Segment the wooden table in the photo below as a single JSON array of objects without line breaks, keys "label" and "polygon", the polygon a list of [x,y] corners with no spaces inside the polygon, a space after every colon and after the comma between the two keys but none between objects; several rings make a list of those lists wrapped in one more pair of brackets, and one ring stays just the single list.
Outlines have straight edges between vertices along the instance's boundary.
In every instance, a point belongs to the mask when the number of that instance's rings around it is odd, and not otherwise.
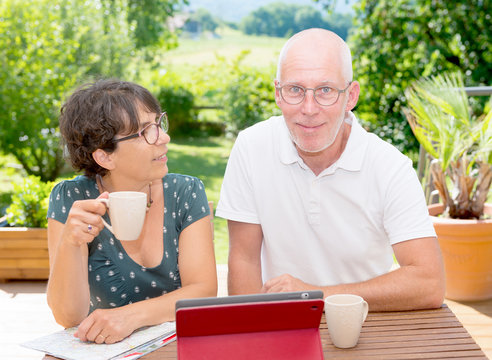
[{"label": "wooden table", "polygon": [[[350,349],[340,349],[333,346],[328,333],[325,317],[323,315],[320,326],[320,332],[325,359],[369,359],[380,360],[389,359],[393,360],[416,359],[488,359],[454,314],[447,306],[443,304],[442,308],[431,310],[388,312],[371,312],[364,323],[358,345]],[[146,360],[177,359],[177,343],[173,342],[139,359]],[[57,358],[49,356],[44,356],[45,360]]]},{"label": "wooden table", "polygon": [[[453,313],[447,306],[443,305],[441,309],[414,311],[369,313],[368,317],[363,326],[358,345],[351,349],[339,349],[333,346],[328,333],[326,322],[323,316],[320,326],[320,330],[325,359],[390,359],[394,360],[413,359],[488,359]],[[144,360],[177,359],[177,350],[176,341],[140,358]]]}]

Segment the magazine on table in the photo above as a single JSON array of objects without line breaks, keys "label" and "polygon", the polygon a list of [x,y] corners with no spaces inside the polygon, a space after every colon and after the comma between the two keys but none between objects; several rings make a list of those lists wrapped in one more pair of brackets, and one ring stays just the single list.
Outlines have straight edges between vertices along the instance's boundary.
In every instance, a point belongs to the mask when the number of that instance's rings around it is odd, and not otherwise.
[{"label": "magazine on table", "polygon": [[153,351],[175,340],[176,338],[176,331],[175,322],[166,322],[159,325],[145,327],[135,331],[129,336],[118,343],[110,344],[96,344],[92,342],[84,342],[75,337],[76,327],[63,330],[20,344],[25,347],[40,351],[59,358],[69,360],[114,360],[118,359],[133,360]]}]

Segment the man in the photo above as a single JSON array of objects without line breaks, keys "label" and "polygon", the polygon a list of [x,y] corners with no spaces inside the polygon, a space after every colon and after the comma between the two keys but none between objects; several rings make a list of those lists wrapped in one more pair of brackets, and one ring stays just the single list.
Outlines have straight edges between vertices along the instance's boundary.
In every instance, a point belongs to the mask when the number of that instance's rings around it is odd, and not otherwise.
[{"label": "man", "polygon": [[[230,294],[291,291],[321,289],[325,296],[336,293],[358,294],[368,301],[371,310],[400,310],[440,307],[444,296],[444,273],[440,251],[432,224],[429,218],[423,193],[410,160],[392,146],[364,130],[351,111],[357,103],[360,88],[357,81],[353,81],[350,50],[344,41],[332,32],[320,29],[310,29],[298,33],[288,40],[280,54],[277,73],[275,99],[284,116],[270,118],[241,132],[233,148],[227,167],[216,215],[228,219],[230,241],[228,286]],[[393,263],[393,252],[400,266],[396,271],[389,271]]]}]

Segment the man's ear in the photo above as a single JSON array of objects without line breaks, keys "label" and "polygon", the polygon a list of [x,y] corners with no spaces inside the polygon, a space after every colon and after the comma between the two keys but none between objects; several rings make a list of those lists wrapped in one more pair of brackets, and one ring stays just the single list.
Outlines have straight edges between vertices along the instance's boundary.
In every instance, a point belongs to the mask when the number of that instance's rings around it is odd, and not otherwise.
[{"label": "man's ear", "polygon": [[280,94],[280,90],[276,87],[279,85],[279,81],[275,79],[274,81],[275,91],[275,99],[277,106],[280,106],[282,99]]},{"label": "man's ear", "polygon": [[108,170],[113,170],[115,166],[113,159],[112,153],[108,153],[102,149],[98,149],[92,153],[92,156],[95,162],[103,168],[107,169]]},{"label": "man's ear", "polygon": [[354,81],[350,84],[350,88],[348,90],[349,92],[348,99],[345,111],[351,111],[356,105],[358,101],[360,90],[360,86],[358,82]]}]

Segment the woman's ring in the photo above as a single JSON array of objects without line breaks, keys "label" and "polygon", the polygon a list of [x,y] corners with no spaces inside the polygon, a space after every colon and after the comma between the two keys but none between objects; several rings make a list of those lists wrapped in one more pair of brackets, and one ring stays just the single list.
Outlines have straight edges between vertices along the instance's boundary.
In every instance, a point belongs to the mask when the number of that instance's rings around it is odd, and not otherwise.
[{"label": "woman's ring", "polygon": [[107,338],[101,334],[100,334],[96,337],[100,337],[103,338],[103,341]]},{"label": "woman's ring", "polygon": [[93,228],[91,224],[88,224],[87,229],[89,233],[91,232]]}]

